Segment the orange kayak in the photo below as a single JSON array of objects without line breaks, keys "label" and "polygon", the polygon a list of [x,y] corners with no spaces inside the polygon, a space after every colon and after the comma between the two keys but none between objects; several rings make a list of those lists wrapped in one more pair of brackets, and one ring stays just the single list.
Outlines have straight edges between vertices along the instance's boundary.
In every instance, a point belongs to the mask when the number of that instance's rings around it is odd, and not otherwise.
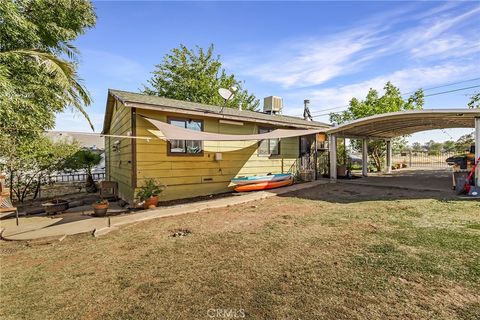
[{"label": "orange kayak", "polygon": [[291,179],[280,181],[274,181],[255,183],[250,184],[246,185],[240,185],[235,187],[234,190],[238,192],[250,191],[254,191],[270,189],[286,186],[293,184],[293,178],[289,178]]}]

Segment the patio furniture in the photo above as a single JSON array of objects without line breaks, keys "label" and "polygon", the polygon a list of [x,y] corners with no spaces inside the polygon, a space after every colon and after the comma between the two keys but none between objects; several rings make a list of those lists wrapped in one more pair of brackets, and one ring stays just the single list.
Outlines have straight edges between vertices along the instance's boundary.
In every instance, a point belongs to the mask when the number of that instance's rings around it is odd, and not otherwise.
[{"label": "patio furniture", "polygon": [[8,189],[2,189],[0,192],[0,214],[7,213],[15,213],[16,221],[16,225],[18,226],[19,225],[18,216],[18,208],[14,207],[9,198],[9,193]]},{"label": "patio furniture", "polygon": [[100,197],[103,199],[107,199],[111,200],[112,199],[116,201],[117,199],[118,201],[118,183],[114,181],[101,181],[100,184]]}]

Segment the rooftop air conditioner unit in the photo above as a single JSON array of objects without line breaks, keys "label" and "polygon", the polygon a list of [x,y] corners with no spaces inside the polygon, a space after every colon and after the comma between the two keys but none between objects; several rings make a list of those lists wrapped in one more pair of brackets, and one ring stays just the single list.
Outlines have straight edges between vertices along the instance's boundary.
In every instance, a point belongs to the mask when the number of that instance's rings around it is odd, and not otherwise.
[{"label": "rooftop air conditioner unit", "polygon": [[271,96],[264,98],[264,105],[263,110],[265,113],[272,114],[277,114],[281,113],[283,106],[283,99],[280,97],[274,96]]}]

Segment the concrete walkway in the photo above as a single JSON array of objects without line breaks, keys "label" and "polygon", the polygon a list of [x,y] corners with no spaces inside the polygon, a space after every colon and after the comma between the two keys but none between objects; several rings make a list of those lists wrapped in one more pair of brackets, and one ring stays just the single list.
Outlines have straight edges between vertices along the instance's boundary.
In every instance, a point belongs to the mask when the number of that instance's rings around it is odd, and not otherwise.
[{"label": "concrete walkway", "polygon": [[438,192],[453,193],[451,186],[452,186],[452,168],[443,169],[411,168],[392,171],[392,174],[378,173],[371,174],[367,177],[364,177],[360,179],[346,180],[338,180],[338,182],[352,184],[401,189],[424,191],[433,191]]},{"label": "concrete walkway", "polygon": [[267,198],[286,193],[313,187],[322,184],[330,183],[327,179],[299,184],[267,191],[261,191],[242,194],[226,198],[222,198],[167,207],[159,207],[130,214],[107,217],[89,217],[81,220],[66,222],[60,217],[44,217],[33,216],[21,217],[19,220],[19,226],[15,226],[15,219],[1,220],[0,227],[4,230],[1,234],[2,238],[6,240],[30,240],[51,237],[56,237],[60,238],[66,235],[91,232],[96,236],[103,235],[114,230],[123,225],[159,218],[179,215],[197,212],[207,209],[226,207]]}]

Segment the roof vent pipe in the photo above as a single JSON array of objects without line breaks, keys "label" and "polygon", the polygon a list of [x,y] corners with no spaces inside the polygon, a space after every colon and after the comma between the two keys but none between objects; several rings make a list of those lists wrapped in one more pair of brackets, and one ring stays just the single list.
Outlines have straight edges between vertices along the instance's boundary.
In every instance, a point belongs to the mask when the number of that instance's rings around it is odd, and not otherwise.
[{"label": "roof vent pipe", "polygon": [[304,101],[304,110],[303,114],[304,120],[311,121],[313,121],[313,119],[310,112],[309,108],[310,100],[306,99]]}]

